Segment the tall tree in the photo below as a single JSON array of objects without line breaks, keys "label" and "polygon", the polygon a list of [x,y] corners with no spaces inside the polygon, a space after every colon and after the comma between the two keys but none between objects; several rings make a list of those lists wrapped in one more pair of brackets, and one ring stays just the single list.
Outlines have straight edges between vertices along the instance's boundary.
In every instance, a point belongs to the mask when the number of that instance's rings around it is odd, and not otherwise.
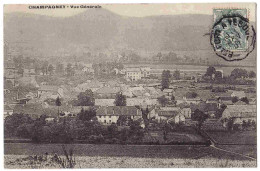
[{"label": "tall tree", "polygon": [[58,117],[60,115],[59,110],[59,106],[61,106],[61,101],[59,97],[60,96],[57,97],[55,103],[57,107],[58,105]]},{"label": "tall tree", "polygon": [[164,70],[162,73],[162,78],[161,82],[162,90],[166,89],[164,88],[169,88],[171,75],[169,70]]},{"label": "tall tree", "polygon": [[95,102],[94,95],[92,91],[92,90],[89,89],[84,92],[79,93],[78,98],[78,105],[81,106],[94,106]]},{"label": "tall tree", "polygon": [[197,121],[197,126],[199,130],[200,130],[204,122],[208,117],[208,115],[198,109],[197,108],[194,112],[193,114],[192,112],[191,118],[192,120]]},{"label": "tall tree", "polygon": [[215,67],[211,66],[210,65],[207,69],[206,74],[205,72],[205,76],[209,76],[212,80],[213,73],[214,75],[216,71]]},{"label": "tall tree", "polygon": [[160,104],[164,107],[165,106],[168,104],[169,100],[163,95],[163,96],[157,98],[157,99],[159,103]]},{"label": "tall tree", "polygon": [[52,64],[51,63],[48,67],[48,71],[50,74],[51,76],[53,74],[54,68]]},{"label": "tall tree", "polygon": [[256,77],[256,73],[254,71],[250,71],[249,74],[249,78],[255,78]]},{"label": "tall tree", "polygon": [[126,96],[121,93],[123,92],[119,92],[118,94],[117,92],[114,103],[116,106],[126,106]]},{"label": "tall tree", "polygon": [[79,120],[85,121],[89,121],[94,117],[96,116],[96,110],[92,107],[88,110],[84,110],[82,107],[81,111],[77,116]]},{"label": "tall tree", "polygon": [[180,71],[179,70],[175,70],[173,74],[173,76],[175,80],[179,80],[180,78]]},{"label": "tall tree", "polygon": [[59,63],[56,65],[56,73],[59,74],[63,74],[64,70],[64,68],[63,64]]},{"label": "tall tree", "polygon": [[244,78],[248,77],[248,75],[247,70],[239,68],[237,68],[232,71],[230,76],[234,78],[235,79],[240,78]]}]

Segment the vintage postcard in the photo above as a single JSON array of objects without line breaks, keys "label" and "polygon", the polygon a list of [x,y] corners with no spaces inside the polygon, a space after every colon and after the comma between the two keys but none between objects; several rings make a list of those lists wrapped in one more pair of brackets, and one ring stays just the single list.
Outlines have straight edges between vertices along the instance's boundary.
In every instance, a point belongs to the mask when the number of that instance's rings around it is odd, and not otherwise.
[{"label": "vintage postcard", "polygon": [[256,3],[204,3],[185,4],[20,4],[4,4],[4,142],[4,167],[12,169],[63,168],[204,168],[257,167],[257,158],[256,65]]}]

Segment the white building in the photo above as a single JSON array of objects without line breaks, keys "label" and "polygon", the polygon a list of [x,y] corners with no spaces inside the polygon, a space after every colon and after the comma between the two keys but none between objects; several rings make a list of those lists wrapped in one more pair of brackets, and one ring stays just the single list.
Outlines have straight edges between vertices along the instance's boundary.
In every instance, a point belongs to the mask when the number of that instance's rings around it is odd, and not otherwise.
[{"label": "white building", "polygon": [[139,68],[127,68],[126,71],[126,78],[130,79],[132,81],[140,80],[142,77],[141,69]]}]

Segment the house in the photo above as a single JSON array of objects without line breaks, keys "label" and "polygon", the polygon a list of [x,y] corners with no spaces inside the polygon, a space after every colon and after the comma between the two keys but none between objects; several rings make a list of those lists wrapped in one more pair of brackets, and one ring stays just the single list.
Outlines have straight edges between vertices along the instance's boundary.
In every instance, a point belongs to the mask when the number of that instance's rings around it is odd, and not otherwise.
[{"label": "house", "polygon": [[106,98],[108,99],[115,98],[116,94],[120,92],[122,90],[118,87],[112,87],[114,88],[108,87],[103,87],[99,89],[94,92],[94,97],[97,98],[101,99]]},{"label": "house", "polygon": [[34,103],[32,104],[19,104],[14,106],[14,113],[21,113],[26,114],[35,119],[41,116],[42,115],[47,115],[49,117],[57,117],[58,109],[58,107],[49,108],[45,108],[39,103]]},{"label": "house", "polygon": [[173,89],[164,89],[163,92],[164,95],[169,97],[173,95]]},{"label": "house", "polygon": [[141,72],[141,77],[144,77],[145,78],[150,76],[151,68],[149,67],[142,67],[140,68]]},{"label": "house", "polygon": [[100,81],[96,80],[91,80],[93,81],[88,81],[88,82],[77,85],[74,89],[74,91],[79,93],[80,92],[84,92],[89,89],[93,91],[91,92],[94,92],[99,89],[103,87],[103,85]]},{"label": "house", "polygon": [[181,109],[178,107],[163,107],[156,109],[156,115],[152,117],[154,117],[158,122],[162,122],[166,121],[165,122],[171,118],[175,118],[176,116],[176,120],[178,118],[180,113],[181,113]]},{"label": "house", "polygon": [[145,98],[127,98],[126,100],[126,104],[129,106],[142,106],[153,105],[157,105],[159,104],[157,99],[153,99],[149,98],[145,97],[147,98],[143,97]]},{"label": "house", "polygon": [[39,98],[52,98],[56,99],[57,97],[62,98],[64,95],[63,88],[56,86],[47,85],[43,85],[38,89],[37,96]]},{"label": "house", "polygon": [[185,119],[191,119],[191,109],[188,107],[183,107],[185,108],[181,108],[181,115],[185,117]]},{"label": "house", "polygon": [[114,106],[115,99],[95,99],[95,105],[98,106]]},{"label": "house", "polygon": [[87,110],[89,110],[90,107],[88,106],[78,106],[66,105],[62,105],[64,106],[60,106],[57,108],[56,106],[52,108],[56,108],[56,110],[59,110],[59,116],[60,118],[65,117],[75,117],[80,113],[82,109]]},{"label": "house", "polygon": [[130,79],[132,81],[136,81],[141,79],[142,78],[142,74],[140,68],[126,68],[126,79]]},{"label": "house", "polygon": [[142,114],[141,110],[137,108],[134,106],[103,106],[99,108],[98,108],[96,112],[96,116],[99,122],[103,123],[104,124],[108,124],[117,123],[118,120],[120,116],[124,116],[128,117],[128,118],[133,120],[137,120],[141,118],[142,118]]},{"label": "house", "polygon": [[230,96],[219,96],[221,97],[217,97],[218,100],[220,104],[231,105],[233,104],[232,99],[232,97]]},{"label": "house", "polygon": [[242,125],[243,121],[247,121],[246,122],[250,120],[256,122],[257,118],[257,106],[255,105],[228,105],[226,109],[224,111],[222,115],[221,120],[224,121],[223,124],[223,126],[227,126],[227,123],[228,119],[232,118],[234,119],[233,122],[235,124]]},{"label": "house", "polygon": [[184,102],[186,102],[190,104],[192,103],[197,104],[201,102],[202,102],[201,98],[198,97],[194,98],[189,98],[185,96],[183,98]]},{"label": "house", "polygon": [[231,97],[238,97],[240,99],[244,97],[246,97],[246,95],[244,91],[233,91],[231,95]]}]

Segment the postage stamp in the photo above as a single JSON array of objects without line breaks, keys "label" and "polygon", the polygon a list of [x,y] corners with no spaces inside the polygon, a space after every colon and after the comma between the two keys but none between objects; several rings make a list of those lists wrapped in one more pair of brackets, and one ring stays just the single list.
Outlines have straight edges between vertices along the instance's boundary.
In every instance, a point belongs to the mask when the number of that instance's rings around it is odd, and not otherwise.
[{"label": "postage stamp", "polygon": [[254,48],[255,44],[256,37],[255,31],[253,26],[250,26],[247,9],[213,9],[214,23],[212,29],[210,41],[217,55],[228,61],[236,61],[244,59],[251,53]]}]

